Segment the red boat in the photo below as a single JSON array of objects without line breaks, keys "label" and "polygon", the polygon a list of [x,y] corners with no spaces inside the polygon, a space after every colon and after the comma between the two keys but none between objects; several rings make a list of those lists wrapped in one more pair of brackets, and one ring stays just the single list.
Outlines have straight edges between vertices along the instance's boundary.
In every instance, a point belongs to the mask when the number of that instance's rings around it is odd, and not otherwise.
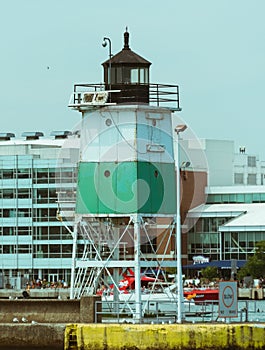
[{"label": "red boat", "polygon": [[[135,289],[135,277],[134,273],[132,269],[129,268],[127,269],[128,273],[123,273],[123,279],[120,280],[118,285],[120,293],[126,293],[124,294],[130,293],[130,291]],[[142,287],[146,288],[150,282],[157,282],[160,281],[156,278],[147,276],[143,274],[141,274],[141,287]],[[97,291],[97,294],[103,294],[105,288],[104,288]],[[115,285],[111,284],[108,286],[110,290],[113,290],[114,286]]]},{"label": "red boat", "polygon": [[191,288],[185,289],[184,287],[184,297],[189,300],[192,299],[196,302],[194,303],[199,303],[207,301],[216,301],[216,303],[219,299],[219,290],[215,288],[197,288],[189,289]]},{"label": "red boat", "polygon": [[[202,288],[196,287],[194,288],[184,288],[183,295],[186,300],[191,300],[193,299],[195,303],[200,303],[210,301],[219,301],[219,289],[215,288]],[[131,291],[135,289],[135,277],[133,269],[128,268],[126,272],[122,274],[124,278],[120,280],[118,286],[120,293],[127,294],[131,292]],[[148,288],[152,283],[159,285],[162,283],[159,279],[141,274],[141,288]],[[106,286],[104,286],[96,293],[102,295],[106,289]],[[109,292],[111,295],[115,285],[111,284],[107,287],[109,288]]]}]

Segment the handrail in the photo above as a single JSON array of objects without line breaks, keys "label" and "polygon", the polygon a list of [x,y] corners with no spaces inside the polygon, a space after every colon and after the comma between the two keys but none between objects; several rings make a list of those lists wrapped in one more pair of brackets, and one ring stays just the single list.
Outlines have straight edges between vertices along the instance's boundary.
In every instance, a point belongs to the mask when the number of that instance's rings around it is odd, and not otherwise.
[{"label": "handrail", "polygon": [[[149,86],[149,104],[159,106],[164,106],[164,104],[171,104],[167,107],[177,110],[181,110],[180,106],[179,91],[179,86],[177,85],[156,83],[150,83],[148,84],[118,84],[121,90],[115,90],[114,89],[115,93],[123,92],[122,86],[124,86],[124,90],[125,92],[130,85],[130,91],[138,90],[142,86],[144,87]],[[70,105],[71,107],[73,106],[82,104],[81,100],[84,93],[93,92],[95,93],[100,92],[107,91],[105,84],[101,83],[82,83],[80,84],[74,84],[74,89]]]}]

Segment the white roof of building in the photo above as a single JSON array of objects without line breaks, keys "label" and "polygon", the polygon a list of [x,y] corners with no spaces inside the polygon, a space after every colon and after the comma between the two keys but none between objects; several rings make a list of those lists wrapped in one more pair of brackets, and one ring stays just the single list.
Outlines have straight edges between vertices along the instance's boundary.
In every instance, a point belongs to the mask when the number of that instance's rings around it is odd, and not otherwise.
[{"label": "white roof of building", "polygon": [[260,231],[265,231],[265,203],[248,203],[246,204],[242,203],[234,204],[212,204],[202,205],[196,208],[192,209],[189,213],[189,217],[227,217],[225,218],[231,217],[231,219],[225,224],[219,227],[219,231]]},{"label": "white roof of building", "polygon": [[206,193],[209,194],[225,194],[250,193],[265,193],[265,185],[252,185],[254,186],[248,185],[236,185],[232,186],[213,186],[206,188]]},{"label": "white roof of building", "polygon": [[45,147],[45,146],[49,147],[68,148],[79,148],[80,146],[80,138],[74,135],[75,136],[67,136],[69,137],[63,139],[42,138],[31,140],[19,139],[15,139],[0,141],[0,150],[1,150],[3,146],[16,146],[16,147],[28,145],[32,145],[36,147],[40,146],[41,147]]},{"label": "white roof of building", "polygon": [[18,139],[2,141],[0,143],[0,147],[3,146],[12,146],[27,145],[31,144],[36,145],[55,146],[61,147],[65,140],[63,139],[51,139],[39,138],[41,139],[32,140]]}]

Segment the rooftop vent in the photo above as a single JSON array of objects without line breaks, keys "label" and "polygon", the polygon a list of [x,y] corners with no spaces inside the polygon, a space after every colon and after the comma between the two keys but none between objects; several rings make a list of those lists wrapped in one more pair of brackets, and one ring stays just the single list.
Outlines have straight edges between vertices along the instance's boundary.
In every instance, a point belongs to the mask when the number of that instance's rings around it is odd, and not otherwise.
[{"label": "rooftop vent", "polygon": [[15,134],[13,133],[0,133],[0,141],[5,141],[9,140],[13,137],[15,137]]},{"label": "rooftop vent", "polygon": [[70,135],[72,135],[72,132],[68,131],[52,131],[50,135],[55,137],[55,139],[64,139],[66,138]]},{"label": "rooftop vent", "polygon": [[22,137],[26,137],[26,140],[35,140],[40,139],[38,138],[43,136],[45,135],[41,132],[24,132],[23,134],[22,132]]},{"label": "rooftop vent", "polygon": [[73,132],[73,136],[74,135],[78,137],[80,137],[81,133],[81,131],[80,130],[76,130]]}]

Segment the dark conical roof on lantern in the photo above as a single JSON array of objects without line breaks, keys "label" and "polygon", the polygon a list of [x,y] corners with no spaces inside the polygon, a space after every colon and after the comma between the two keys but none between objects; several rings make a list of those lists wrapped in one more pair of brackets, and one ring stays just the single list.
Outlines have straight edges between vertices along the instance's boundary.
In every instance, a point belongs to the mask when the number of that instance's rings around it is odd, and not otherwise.
[{"label": "dark conical roof on lantern", "polygon": [[[122,50],[111,58],[111,65],[127,65],[125,64],[131,65],[135,65],[139,66],[148,67],[152,64],[148,61],[142,57],[131,50],[129,46],[129,34],[126,27],[126,30],[124,34],[124,46]],[[101,64],[104,66],[106,66],[109,64],[109,60],[108,60]]]}]

